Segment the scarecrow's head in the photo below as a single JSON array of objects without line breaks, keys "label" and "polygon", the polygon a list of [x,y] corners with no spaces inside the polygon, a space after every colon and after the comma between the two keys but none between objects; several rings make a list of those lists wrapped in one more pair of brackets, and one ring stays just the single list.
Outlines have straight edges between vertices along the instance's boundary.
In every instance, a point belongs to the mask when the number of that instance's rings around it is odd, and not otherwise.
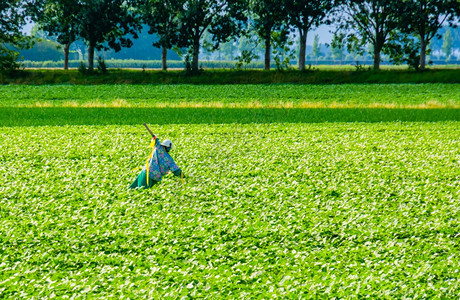
[{"label": "scarecrow's head", "polygon": [[167,152],[168,152],[172,149],[173,145],[172,141],[168,139],[164,140],[161,144],[165,150]]}]

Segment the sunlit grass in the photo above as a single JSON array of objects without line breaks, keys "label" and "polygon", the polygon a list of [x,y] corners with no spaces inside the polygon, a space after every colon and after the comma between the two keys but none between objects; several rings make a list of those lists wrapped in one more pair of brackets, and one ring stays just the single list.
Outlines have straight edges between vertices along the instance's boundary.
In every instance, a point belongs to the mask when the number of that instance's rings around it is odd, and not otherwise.
[{"label": "sunlit grass", "polygon": [[13,85],[0,86],[0,106],[19,107],[164,107],[192,108],[196,107],[279,108],[366,108],[371,107],[394,108],[457,108],[460,104],[460,84],[377,84],[312,85],[290,84],[258,85],[239,84],[241,85],[98,85],[94,86],[68,85],[20,86]]},{"label": "sunlit grass", "polygon": [[84,102],[70,101],[58,103],[46,102],[36,102],[32,104],[21,104],[16,107],[37,108],[43,107],[82,108],[129,108],[133,107],[142,108],[245,108],[249,109],[254,108],[303,108],[307,109],[316,108],[344,108],[373,108],[402,109],[406,108],[411,109],[455,108],[456,109],[460,108],[460,103],[441,103],[437,101],[430,101],[426,103],[416,104],[381,103],[356,104],[352,103],[344,103],[334,102],[330,103],[316,102],[299,102],[301,103],[287,102],[259,103],[258,101],[245,103],[204,102],[182,102],[178,103],[158,102],[150,104],[144,103],[136,105],[125,100],[120,99],[112,102]]}]

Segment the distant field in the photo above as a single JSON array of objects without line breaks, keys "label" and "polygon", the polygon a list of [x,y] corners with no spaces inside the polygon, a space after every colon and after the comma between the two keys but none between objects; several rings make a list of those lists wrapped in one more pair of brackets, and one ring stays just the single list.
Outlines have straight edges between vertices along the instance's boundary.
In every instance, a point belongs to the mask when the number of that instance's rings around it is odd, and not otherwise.
[{"label": "distant field", "polygon": [[[355,70],[357,64],[368,67],[373,66],[373,61],[342,61],[344,62],[320,61],[306,61],[307,68],[313,68],[321,70]],[[162,64],[161,60],[138,60],[128,59],[124,60],[116,59],[110,59],[105,61],[108,68],[122,68],[127,69],[132,68],[143,69],[141,68],[152,69],[161,69]],[[237,61],[214,61],[200,60],[200,67],[206,69],[235,69]],[[63,68],[64,64],[64,61],[22,61],[22,65],[27,68]],[[456,65],[454,60],[452,64],[446,65],[445,62],[438,61],[433,65],[429,66],[430,69],[460,68],[459,62],[458,60]],[[168,69],[184,69],[184,62],[180,60],[167,60]],[[407,70],[409,66],[405,65],[396,66],[394,65],[381,65],[381,69],[386,70]],[[264,61],[256,61],[242,67],[244,68],[259,69],[264,69]],[[78,68],[82,61],[78,60],[70,60],[69,63],[70,68]],[[291,68],[297,68],[297,64],[292,64]],[[275,69],[276,65],[272,64],[271,68]]]},{"label": "distant field", "polygon": [[456,298],[460,292],[459,270],[460,127],[457,122],[411,123],[392,123],[278,124],[207,124],[150,125],[161,138],[171,138],[177,146],[172,154],[187,176],[185,188],[176,178],[168,177],[152,190],[128,191],[127,186],[138,173],[132,170],[143,163],[148,154],[148,135],[140,124],[133,126],[76,126],[0,127],[0,295],[5,298],[79,297],[104,298],[228,297],[283,298]]},{"label": "distant field", "polygon": [[284,84],[273,84],[271,85],[38,85],[6,85],[0,86],[0,106],[5,107],[139,107],[222,107],[263,108],[354,108],[361,107],[408,108],[460,108],[460,84],[372,84],[316,85]]}]

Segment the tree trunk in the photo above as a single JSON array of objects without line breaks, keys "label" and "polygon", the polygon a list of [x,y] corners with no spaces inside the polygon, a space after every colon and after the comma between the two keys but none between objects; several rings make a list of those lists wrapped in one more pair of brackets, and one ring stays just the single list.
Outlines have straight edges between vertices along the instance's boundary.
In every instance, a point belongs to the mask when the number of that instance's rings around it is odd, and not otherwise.
[{"label": "tree trunk", "polygon": [[199,54],[200,42],[199,44],[200,39],[199,36],[194,38],[193,49],[192,68],[192,71],[197,72],[199,69]]},{"label": "tree trunk", "polygon": [[164,45],[162,48],[162,70],[165,71],[167,70],[167,49]]},{"label": "tree trunk", "polygon": [[268,36],[265,40],[265,65],[264,69],[266,70],[270,70],[271,62],[270,63],[271,55],[271,42],[270,35],[266,35]]},{"label": "tree trunk", "polygon": [[300,71],[304,71],[305,70],[306,52],[306,48],[307,32],[305,31],[299,30],[300,36],[300,42],[299,40],[300,45],[299,52],[298,63],[298,67]]},{"label": "tree trunk", "polygon": [[380,62],[381,58],[380,54],[381,50],[381,47],[374,45],[374,70],[376,71],[380,69]]},{"label": "tree trunk", "polygon": [[420,59],[420,69],[423,70],[426,68],[426,42],[424,38],[422,38],[421,41]]},{"label": "tree trunk", "polygon": [[65,56],[64,61],[64,70],[68,70],[69,66],[69,60],[70,44],[72,43],[68,43],[64,45],[64,52]]},{"label": "tree trunk", "polygon": [[94,69],[94,55],[95,49],[94,45],[92,45],[90,44],[88,48],[88,69],[89,71],[93,71]]}]

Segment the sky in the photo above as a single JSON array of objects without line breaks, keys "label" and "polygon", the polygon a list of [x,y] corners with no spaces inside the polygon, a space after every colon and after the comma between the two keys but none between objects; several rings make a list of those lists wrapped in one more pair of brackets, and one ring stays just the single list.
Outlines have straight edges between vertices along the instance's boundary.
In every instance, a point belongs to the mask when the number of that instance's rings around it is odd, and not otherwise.
[{"label": "sky", "polygon": [[30,34],[31,31],[34,25],[34,23],[28,23],[30,24],[25,25],[22,30],[22,32],[26,34]]},{"label": "sky", "polygon": [[328,43],[328,44],[332,41],[333,35],[334,34],[329,31],[335,31],[335,26],[322,25],[317,28],[317,29],[312,31],[308,33],[307,40],[307,45],[313,45],[314,37],[317,33],[319,36],[319,43],[323,44]]}]

